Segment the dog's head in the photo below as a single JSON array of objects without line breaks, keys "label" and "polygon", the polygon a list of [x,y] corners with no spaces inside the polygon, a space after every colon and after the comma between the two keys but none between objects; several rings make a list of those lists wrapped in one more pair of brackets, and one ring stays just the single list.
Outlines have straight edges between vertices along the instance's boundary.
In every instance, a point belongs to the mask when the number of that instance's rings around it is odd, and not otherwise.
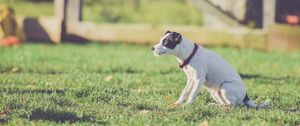
[{"label": "dog's head", "polygon": [[153,47],[152,46],[151,50],[155,56],[159,56],[165,54],[172,54],[176,53],[176,50],[177,52],[179,46],[177,45],[180,45],[182,40],[182,37],[180,33],[175,32],[167,31],[164,36],[160,39],[160,42]]}]

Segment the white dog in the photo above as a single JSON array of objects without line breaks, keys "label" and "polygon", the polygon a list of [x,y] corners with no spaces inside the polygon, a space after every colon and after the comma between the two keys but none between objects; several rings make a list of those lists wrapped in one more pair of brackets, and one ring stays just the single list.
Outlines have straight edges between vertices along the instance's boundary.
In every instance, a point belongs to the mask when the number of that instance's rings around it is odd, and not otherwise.
[{"label": "white dog", "polygon": [[154,46],[151,50],[155,56],[159,56],[165,54],[174,55],[180,64],[179,67],[183,70],[187,77],[186,85],[181,94],[179,98],[174,104],[178,105],[183,103],[185,100],[187,104],[192,104],[194,101],[200,89],[203,85],[211,94],[214,100],[221,105],[232,106],[244,104],[249,108],[264,108],[268,106],[270,100],[266,100],[263,104],[255,105],[249,98],[242,80],[238,73],[219,55],[205,48],[187,40],[188,39],[183,38],[180,33],[167,31],[163,37],[161,38],[159,43]]}]

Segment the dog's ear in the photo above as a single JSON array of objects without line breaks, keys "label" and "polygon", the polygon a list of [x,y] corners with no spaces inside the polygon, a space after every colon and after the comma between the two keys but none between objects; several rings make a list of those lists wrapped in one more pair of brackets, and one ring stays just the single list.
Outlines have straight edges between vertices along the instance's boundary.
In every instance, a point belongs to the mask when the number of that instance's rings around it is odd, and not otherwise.
[{"label": "dog's ear", "polygon": [[174,41],[178,44],[180,43],[182,39],[182,35],[181,34],[177,32],[173,32],[172,37]]},{"label": "dog's ear", "polygon": [[168,31],[165,32],[165,35],[169,33],[173,33],[172,32],[168,30]]}]

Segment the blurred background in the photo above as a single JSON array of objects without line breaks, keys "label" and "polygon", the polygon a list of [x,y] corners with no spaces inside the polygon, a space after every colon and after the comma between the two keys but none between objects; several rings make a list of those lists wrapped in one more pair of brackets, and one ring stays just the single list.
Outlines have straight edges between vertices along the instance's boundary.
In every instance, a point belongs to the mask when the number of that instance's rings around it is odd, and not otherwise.
[{"label": "blurred background", "polygon": [[300,0],[198,0],[0,0],[0,20],[1,26],[0,31],[1,45],[6,46],[29,42],[48,42],[58,43],[65,42],[79,42],[81,43],[90,41],[97,42],[120,42],[146,44],[151,44],[156,43],[166,30],[173,30],[181,33],[188,38],[200,44],[211,46],[226,46],[242,48],[253,48],[265,50],[296,50],[300,49],[300,31],[299,27],[300,23]]}]

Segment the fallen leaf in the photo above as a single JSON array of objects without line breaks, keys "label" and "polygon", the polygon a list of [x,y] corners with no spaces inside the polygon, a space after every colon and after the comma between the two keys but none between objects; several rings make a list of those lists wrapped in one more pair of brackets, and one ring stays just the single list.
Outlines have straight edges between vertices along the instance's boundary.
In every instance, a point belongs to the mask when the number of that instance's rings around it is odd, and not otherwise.
[{"label": "fallen leaf", "polygon": [[177,104],[173,103],[169,105],[169,107],[170,109],[174,109],[180,106],[180,104]]},{"label": "fallen leaf", "polygon": [[141,109],[140,114],[147,114],[151,111],[147,110],[142,110]]},{"label": "fallen leaf", "polygon": [[143,91],[143,89],[142,88],[138,88],[131,91],[138,93],[142,93]]},{"label": "fallen leaf", "polygon": [[173,98],[170,96],[166,96],[165,99],[166,99],[168,103],[172,103],[173,102]]},{"label": "fallen leaf", "polygon": [[21,69],[16,67],[13,67],[11,70],[12,73],[17,73],[21,71]]},{"label": "fallen leaf", "polygon": [[103,80],[107,81],[111,81],[113,78],[113,76],[111,75],[108,76],[104,78],[106,79]]},{"label": "fallen leaf", "polygon": [[172,100],[172,98],[173,97],[169,96],[164,97],[168,100]]},{"label": "fallen leaf", "polygon": [[5,110],[0,112],[0,116],[5,116],[10,114],[10,111],[9,110]]},{"label": "fallen leaf", "polygon": [[204,121],[197,126],[209,126],[208,121],[206,120]]}]

